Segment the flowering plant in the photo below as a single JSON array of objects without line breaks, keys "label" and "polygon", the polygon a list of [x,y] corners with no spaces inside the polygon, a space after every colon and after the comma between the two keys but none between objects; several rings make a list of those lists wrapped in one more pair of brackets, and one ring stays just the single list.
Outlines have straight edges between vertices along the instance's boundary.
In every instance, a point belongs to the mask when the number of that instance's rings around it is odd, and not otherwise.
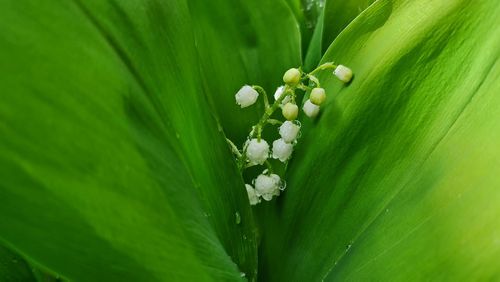
[{"label": "flowering plant", "polygon": [[[0,16],[0,280],[9,281],[426,281],[490,281],[499,279],[500,157],[499,0],[380,0],[376,1],[220,0],[72,0],[66,1],[2,0]],[[264,93],[277,89],[272,97]]]}]

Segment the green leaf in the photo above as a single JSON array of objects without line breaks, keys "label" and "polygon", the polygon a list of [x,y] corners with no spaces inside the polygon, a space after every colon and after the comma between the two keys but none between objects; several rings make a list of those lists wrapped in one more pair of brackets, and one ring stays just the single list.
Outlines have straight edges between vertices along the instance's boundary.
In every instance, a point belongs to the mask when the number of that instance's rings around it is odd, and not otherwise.
[{"label": "green leaf", "polygon": [[367,281],[403,281],[436,280],[463,281],[491,281],[499,279],[500,235],[500,178],[500,149],[498,142],[500,135],[500,66],[499,62],[500,38],[499,21],[500,7],[495,0],[475,2],[462,0],[444,1],[421,0],[417,1],[378,1],[362,14],[334,41],[323,60],[334,60],[353,69],[355,77],[350,85],[342,86],[329,71],[318,75],[329,96],[317,123],[306,125],[304,136],[289,167],[287,191],[276,208],[278,213],[267,225],[262,251],[267,265],[261,269],[261,277],[268,280],[293,281]]},{"label": "green leaf", "polygon": [[293,13],[300,29],[300,37],[301,41],[300,45],[303,51],[303,56],[306,56],[308,48],[310,45],[316,25],[319,21],[320,14],[322,13],[323,7],[323,0],[280,0],[286,2]]},{"label": "green leaf", "polygon": [[270,99],[279,85],[283,84],[282,79],[283,74],[288,68],[301,66],[300,35],[297,25],[292,13],[283,1],[238,1],[226,0],[214,1],[190,1],[189,6],[195,25],[197,47],[204,76],[204,86],[218,114],[219,121],[228,137],[238,145],[244,142],[253,124],[262,114],[264,108],[261,96],[256,105],[243,109],[236,105],[234,95],[245,83],[250,85],[257,84],[265,88]]},{"label": "green leaf", "polygon": [[245,190],[226,143],[205,100],[187,4],[183,1],[61,1],[54,3],[23,0],[3,0],[0,21],[0,85],[2,89],[0,108],[0,213],[0,237],[33,260],[71,280],[82,281],[171,281],[240,280],[240,270],[252,279],[256,270],[256,248],[255,229]]},{"label": "green leaf", "polygon": [[29,264],[25,262],[22,258],[13,252],[9,249],[5,247],[0,244],[0,281],[5,282],[37,282],[30,268]]},{"label": "green leaf", "polygon": [[354,0],[348,1],[326,0],[324,9],[322,47],[322,51],[325,52],[332,42],[355,18],[376,0]]},{"label": "green leaf", "polygon": [[324,22],[323,18],[325,17],[323,11],[318,18],[318,22],[314,30],[311,40],[307,49],[307,53],[305,57],[304,64],[304,71],[309,72],[313,70],[321,60],[323,53],[321,49],[322,44],[323,26]]}]

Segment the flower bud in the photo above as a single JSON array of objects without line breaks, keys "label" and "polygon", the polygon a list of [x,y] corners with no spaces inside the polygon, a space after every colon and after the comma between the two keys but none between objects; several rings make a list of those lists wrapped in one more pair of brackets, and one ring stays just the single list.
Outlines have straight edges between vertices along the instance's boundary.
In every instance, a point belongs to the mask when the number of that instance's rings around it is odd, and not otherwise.
[{"label": "flower bud", "polygon": [[235,95],[236,103],[242,107],[243,108],[253,105],[256,101],[258,97],[258,93],[255,89],[248,85],[244,85]]},{"label": "flower bud", "polygon": [[250,162],[250,163],[255,164],[262,164],[267,160],[269,153],[269,146],[267,142],[263,139],[262,138],[259,142],[258,139],[254,138],[249,141],[247,141],[246,148],[246,155]]},{"label": "flower bud", "polygon": [[298,114],[298,106],[295,104],[288,102],[282,108],[282,113],[284,117],[288,120],[293,120],[297,118]]},{"label": "flower bud", "polygon": [[314,104],[319,106],[320,105],[326,100],[326,96],[325,91],[323,88],[313,88],[310,95],[309,100]]},{"label": "flower bud", "polygon": [[301,74],[299,70],[295,68],[292,68],[288,70],[284,73],[283,80],[286,84],[293,86],[297,85],[298,84],[300,80]]},{"label": "flower bud", "polygon": [[280,126],[279,131],[279,133],[282,139],[287,143],[291,143],[295,141],[297,137],[300,130],[300,126],[290,121],[286,121]]},{"label": "flower bud", "polygon": [[[277,88],[275,93],[274,94],[274,98],[276,102],[283,94],[285,90],[285,86],[281,86]],[[289,102],[291,98],[290,97],[289,95],[282,100],[281,105],[283,105]]]},{"label": "flower bud", "polygon": [[272,151],[274,159],[278,159],[282,162],[286,162],[290,157],[292,153],[293,149],[293,145],[289,143],[287,143],[282,139],[278,139],[273,142],[273,144]]},{"label": "flower bud", "polygon": [[314,104],[308,99],[304,104],[303,109],[304,112],[308,117],[313,118],[317,116],[319,112],[320,108],[320,107]]},{"label": "flower bud", "polygon": [[347,67],[342,65],[338,65],[334,71],[335,72],[333,72],[336,77],[343,82],[346,83],[350,82],[353,76],[352,70],[351,69]]},{"label": "flower bud", "polygon": [[249,184],[245,184],[246,189],[248,196],[250,204],[251,205],[255,205],[259,203],[261,201],[259,197],[256,193],[255,189],[250,185]]},{"label": "flower bud", "polygon": [[281,182],[279,176],[275,174],[265,175],[267,174],[260,174],[255,180],[255,190],[257,195],[262,197],[265,201],[270,201],[274,195],[279,195]]}]

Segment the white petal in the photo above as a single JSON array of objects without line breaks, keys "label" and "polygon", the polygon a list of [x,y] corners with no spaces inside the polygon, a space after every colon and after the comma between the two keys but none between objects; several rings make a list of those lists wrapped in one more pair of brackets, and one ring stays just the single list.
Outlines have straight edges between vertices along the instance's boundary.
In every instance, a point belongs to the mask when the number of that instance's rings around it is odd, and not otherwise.
[{"label": "white petal", "polygon": [[[277,100],[279,99],[284,92],[285,88],[285,86],[281,86],[277,88],[275,93],[274,94],[274,99]],[[289,97],[291,96],[288,96],[284,98],[281,104],[282,105],[283,105],[289,102],[291,98]]]},{"label": "white petal", "polygon": [[278,159],[282,162],[283,162],[287,161],[290,157],[292,153],[293,149],[293,145],[285,142],[283,139],[278,139],[273,142],[272,152],[273,154],[273,158]]},{"label": "white petal", "polygon": [[246,155],[249,160],[252,164],[262,164],[267,160],[269,153],[269,146],[267,142],[263,139],[262,138],[259,142],[258,139],[255,138],[247,142]]},{"label": "white petal", "polygon": [[273,195],[276,195],[276,190],[280,191],[279,190],[280,186],[280,178],[278,175],[274,174],[269,175],[261,174],[255,180],[255,187],[256,193],[258,196],[262,196],[263,200],[269,201],[272,199]]},{"label": "white petal", "polygon": [[300,126],[297,124],[291,121],[286,121],[280,126],[279,130],[279,133],[283,140],[288,143],[291,143],[295,141],[297,137],[300,130]]},{"label": "white petal", "polygon": [[319,112],[320,108],[319,106],[315,105],[308,99],[304,104],[303,109],[304,112],[308,117],[313,118],[317,116]]},{"label": "white petal", "polygon": [[353,74],[351,69],[347,67],[342,65],[338,65],[336,69],[334,70],[334,74],[337,78],[345,83],[348,83],[352,78]]},{"label": "white petal", "polygon": [[245,85],[237,92],[235,96],[236,102],[239,105],[243,108],[253,105],[257,100],[258,96],[259,95],[257,91],[250,86],[249,85]]}]

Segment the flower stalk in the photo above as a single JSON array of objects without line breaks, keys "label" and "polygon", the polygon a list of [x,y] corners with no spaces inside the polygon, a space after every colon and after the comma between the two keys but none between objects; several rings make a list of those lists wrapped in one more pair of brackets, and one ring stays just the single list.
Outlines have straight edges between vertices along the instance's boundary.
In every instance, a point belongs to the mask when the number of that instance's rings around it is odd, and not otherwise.
[{"label": "flower stalk", "polygon": [[[285,189],[285,183],[281,179],[279,175],[275,174],[269,158],[277,159],[284,164],[286,168],[300,133],[300,123],[297,119],[299,108],[296,102],[296,90],[310,91],[310,97],[305,102],[302,108],[306,116],[313,118],[318,115],[321,105],[326,101],[326,94],[318,79],[314,74],[325,70],[334,69],[333,74],[344,83],[348,83],[352,78],[352,71],[347,67],[340,65],[336,65],[332,62],[327,62],[319,66],[309,73],[305,73],[299,68],[292,68],[286,71],[283,77],[284,85],[278,87],[274,95],[274,101],[271,105],[266,91],[260,85],[243,86],[235,96],[237,104],[244,108],[254,104],[259,96],[263,96],[264,111],[257,123],[253,126],[241,151],[233,142],[227,139],[228,144],[236,158],[238,168],[242,174],[245,169],[261,164],[267,168],[254,179],[254,186],[246,184],[250,204],[254,205],[260,203],[262,199],[269,201],[274,197],[279,196],[281,191]],[[263,139],[262,132],[267,125],[279,126],[280,138],[272,142],[272,150],[269,150],[269,143]],[[282,121],[271,117],[280,108],[286,121]],[[306,85],[307,83],[313,86]]]}]

